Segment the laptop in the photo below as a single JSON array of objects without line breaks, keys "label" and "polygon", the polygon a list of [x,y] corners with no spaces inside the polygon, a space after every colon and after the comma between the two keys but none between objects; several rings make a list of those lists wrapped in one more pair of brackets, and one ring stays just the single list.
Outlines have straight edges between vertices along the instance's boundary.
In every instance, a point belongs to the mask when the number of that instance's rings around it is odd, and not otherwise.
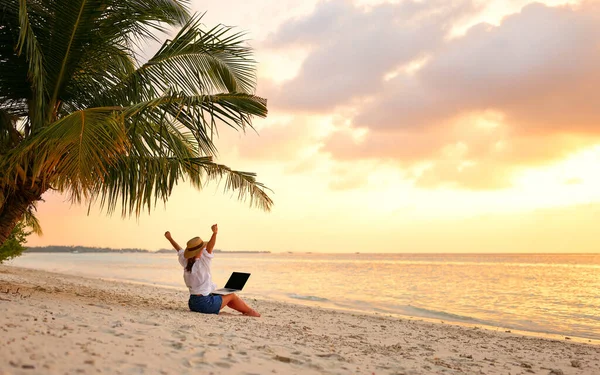
[{"label": "laptop", "polygon": [[212,292],[212,294],[225,295],[231,294],[242,290],[250,275],[249,273],[233,272],[231,275],[224,288],[218,289]]}]

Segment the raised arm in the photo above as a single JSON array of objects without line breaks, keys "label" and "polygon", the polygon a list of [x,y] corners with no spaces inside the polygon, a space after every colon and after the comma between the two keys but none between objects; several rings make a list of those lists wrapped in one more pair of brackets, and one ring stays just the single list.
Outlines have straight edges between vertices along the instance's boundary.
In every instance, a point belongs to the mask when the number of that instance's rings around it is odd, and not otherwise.
[{"label": "raised arm", "polygon": [[169,241],[176,251],[178,251],[182,249],[175,241],[172,237],[169,231],[167,231],[166,233],[165,231],[165,236]]},{"label": "raised arm", "polygon": [[218,228],[217,224],[211,225],[212,235],[207,245],[207,247],[206,249],[208,253],[212,254],[216,241],[217,234],[218,232]]}]

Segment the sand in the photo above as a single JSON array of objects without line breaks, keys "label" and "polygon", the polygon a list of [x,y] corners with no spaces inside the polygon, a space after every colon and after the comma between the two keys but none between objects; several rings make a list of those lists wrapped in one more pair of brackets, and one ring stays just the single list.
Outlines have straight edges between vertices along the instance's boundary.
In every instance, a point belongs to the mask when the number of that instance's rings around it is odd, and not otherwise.
[{"label": "sand", "polygon": [[396,374],[600,374],[600,345],[596,342],[576,342],[567,338],[556,339],[526,336],[518,333],[409,319],[345,312],[279,302],[248,299],[248,303],[263,314],[261,318],[244,317],[227,308],[219,315],[206,315],[189,312],[186,291],[72,276],[0,265],[0,374]]}]

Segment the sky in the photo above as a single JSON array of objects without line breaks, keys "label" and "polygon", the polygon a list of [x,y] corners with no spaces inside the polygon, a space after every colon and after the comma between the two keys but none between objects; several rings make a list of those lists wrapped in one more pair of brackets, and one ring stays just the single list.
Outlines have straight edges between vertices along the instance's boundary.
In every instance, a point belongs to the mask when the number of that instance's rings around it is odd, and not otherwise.
[{"label": "sky", "polygon": [[[600,172],[600,107],[597,102],[600,85],[600,1],[453,0],[397,1],[231,0],[225,4],[192,1],[194,11],[207,12],[202,21],[209,27],[222,23],[246,32],[258,62],[257,95],[268,98],[269,117],[253,121],[256,131],[241,133],[222,128],[216,143],[219,150],[218,162],[237,170],[256,172],[260,181],[270,188],[275,203],[271,213],[253,209],[217,184],[208,184],[201,192],[184,183],[177,186],[167,204],[137,218],[109,216],[97,209],[71,205],[66,197],[53,193],[46,194],[37,211],[45,235],[28,237],[28,246],[73,245],[156,250],[170,247],[162,235],[168,229],[182,246],[194,235],[209,239],[211,224],[220,224],[216,249],[285,252],[435,252],[552,252],[579,253],[600,251]],[[143,52],[150,56],[156,46],[148,45]]]}]

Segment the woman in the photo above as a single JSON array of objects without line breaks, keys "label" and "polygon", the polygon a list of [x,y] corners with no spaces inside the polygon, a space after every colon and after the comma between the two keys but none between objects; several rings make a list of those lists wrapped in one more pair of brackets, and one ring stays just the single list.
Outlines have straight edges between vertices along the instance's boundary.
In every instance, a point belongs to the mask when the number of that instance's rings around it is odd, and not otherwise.
[{"label": "woman", "polygon": [[260,317],[259,313],[249,307],[240,297],[235,294],[223,295],[213,295],[212,292],[216,289],[216,285],[212,282],[211,271],[211,263],[213,256],[213,249],[215,245],[218,228],[217,223],[211,227],[212,233],[211,238],[207,244],[199,237],[195,237],[188,241],[185,251],[173,240],[169,231],[165,232],[165,236],[169,241],[178,253],[179,261],[184,269],[184,281],[190,292],[190,298],[188,304],[191,311],[210,314],[218,314],[220,310],[227,306],[242,313],[247,316]]}]

